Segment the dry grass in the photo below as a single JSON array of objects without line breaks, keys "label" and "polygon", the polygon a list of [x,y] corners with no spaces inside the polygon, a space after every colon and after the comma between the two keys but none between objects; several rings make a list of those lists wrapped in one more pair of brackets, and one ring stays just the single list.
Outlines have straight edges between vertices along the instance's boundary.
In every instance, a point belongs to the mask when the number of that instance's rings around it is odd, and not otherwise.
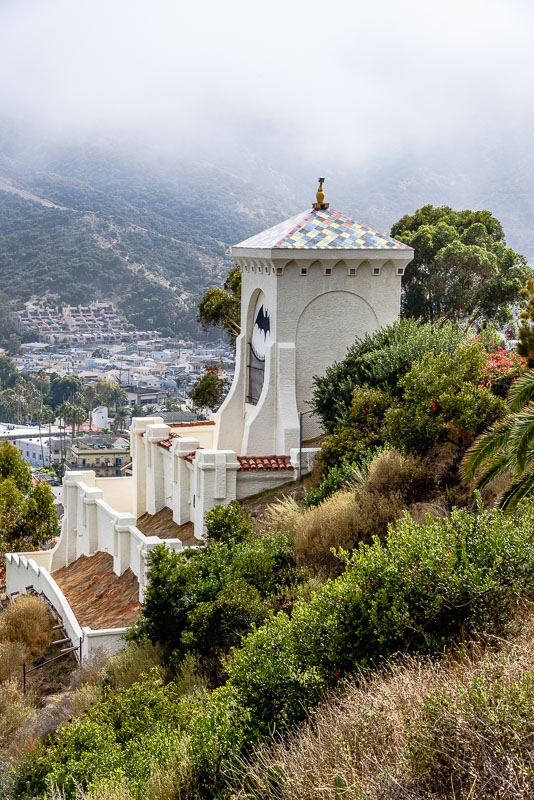
[{"label": "dry grass", "polygon": [[304,510],[292,496],[288,496],[277,499],[267,509],[265,515],[265,522],[269,525],[275,525],[281,530],[286,532],[293,533],[297,522],[304,513]]},{"label": "dry grass", "polygon": [[370,464],[367,477],[368,485],[381,494],[388,495],[400,493],[407,504],[431,497],[436,488],[435,480],[421,460],[411,455],[406,455],[394,450],[389,450],[379,454]]},{"label": "dry grass", "polygon": [[158,646],[153,645],[149,642],[141,644],[130,642],[120,651],[112,656],[107,665],[106,673],[110,683],[116,689],[126,689],[136,682],[141,674],[147,672],[153,667],[157,667],[163,675],[164,671],[162,649]]},{"label": "dry grass", "polygon": [[0,641],[20,642],[25,645],[32,656],[40,656],[48,647],[52,640],[52,619],[45,603],[41,598],[25,594],[20,596],[0,614]]},{"label": "dry grass", "polygon": [[534,627],[533,623],[516,643],[504,645],[499,652],[474,648],[464,659],[441,661],[406,660],[383,673],[348,684],[320,708],[313,721],[304,726],[288,742],[278,742],[257,751],[255,759],[238,770],[234,800],[296,800],[358,798],[369,800],[522,800],[534,797]]},{"label": "dry grass", "polygon": [[338,574],[343,565],[331,552],[332,548],[352,549],[360,542],[370,542],[374,535],[382,536],[386,533],[388,524],[401,516],[405,505],[402,496],[398,493],[383,495],[364,486],[356,491],[341,491],[332,495],[317,506],[313,507],[296,517],[292,530],[296,558],[299,565],[308,567],[318,574],[330,576]]},{"label": "dry grass", "polygon": [[26,695],[22,691],[22,687],[20,681],[15,678],[12,678],[0,684],[0,738],[8,736],[21,727],[26,721],[34,709],[34,697],[29,691]]},{"label": "dry grass", "polygon": [[0,641],[0,683],[14,678],[21,679],[22,675],[22,663],[28,659],[28,651],[26,647],[19,642],[4,641]]}]

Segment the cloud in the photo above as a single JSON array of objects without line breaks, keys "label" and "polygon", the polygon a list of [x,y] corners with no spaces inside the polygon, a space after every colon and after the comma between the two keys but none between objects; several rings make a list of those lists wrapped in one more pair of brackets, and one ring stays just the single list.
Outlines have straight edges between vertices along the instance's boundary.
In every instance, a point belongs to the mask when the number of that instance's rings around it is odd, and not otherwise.
[{"label": "cloud", "polygon": [[534,20],[534,4],[517,0],[404,0],[374,0],[373,4],[359,0],[272,0],[267,4],[245,0],[205,0],[195,3],[178,0],[27,0],[0,2],[0,104],[6,113],[58,136],[123,136],[152,146],[214,149],[256,147],[318,159],[355,163],[394,152],[447,147],[451,142],[472,144],[507,132],[520,136],[533,121],[532,81],[534,57],[530,39]]}]

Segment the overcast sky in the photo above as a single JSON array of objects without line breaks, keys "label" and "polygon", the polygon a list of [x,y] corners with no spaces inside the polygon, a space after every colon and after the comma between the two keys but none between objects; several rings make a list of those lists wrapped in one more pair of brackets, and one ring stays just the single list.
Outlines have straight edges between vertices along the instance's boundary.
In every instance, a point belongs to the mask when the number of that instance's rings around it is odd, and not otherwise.
[{"label": "overcast sky", "polygon": [[78,134],[125,135],[155,143],[223,148],[253,142],[258,148],[273,147],[318,161],[325,157],[352,164],[394,152],[410,152],[453,144],[460,147],[501,137],[529,136],[534,117],[534,49],[532,39],[534,4],[531,0],[302,0],[199,0],[192,2],[165,0],[0,0],[0,107],[10,116],[21,117],[63,136]]}]

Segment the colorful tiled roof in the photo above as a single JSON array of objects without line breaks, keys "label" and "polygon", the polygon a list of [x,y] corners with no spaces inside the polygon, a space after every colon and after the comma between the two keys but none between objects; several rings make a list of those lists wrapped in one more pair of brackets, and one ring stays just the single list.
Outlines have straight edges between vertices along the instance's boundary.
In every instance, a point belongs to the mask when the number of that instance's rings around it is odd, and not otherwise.
[{"label": "colorful tiled roof", "polygon": [[378,249],[410,250],[409,246],[358,222],[332,209],[312,209],[304,211],[277,225],[239,243],[236,247],[250,248],[293,249]]},{"label": "colorful tiled roof", "polygon": [[239,469],[243,471],[272,471],[293,470],[289,456],[278,456],[273,455],[269,456],[238,456]]}]

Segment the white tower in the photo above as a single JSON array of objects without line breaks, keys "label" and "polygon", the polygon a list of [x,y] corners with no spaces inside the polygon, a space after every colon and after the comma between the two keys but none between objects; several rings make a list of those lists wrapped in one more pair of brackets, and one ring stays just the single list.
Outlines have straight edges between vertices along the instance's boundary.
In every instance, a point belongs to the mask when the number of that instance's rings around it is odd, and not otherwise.
[{"label": "white tower", "polygon": [[[231,251],[242,274],[241,333],[236,342],[236,372],[230,391],[217,416],[215,448],[233,450],[239,455],[286,454],[299,445],[299,412],[309,410],[314,375],[322,375],[328,366],[342,359],[355,338],[392,322],[397,318],[400,308],[401,275],[413,256],[413,249],[333,210],[324,201],[321,177],[316,203],[309,209],[234,246]],[[309,420],[306,439],[321,433],[318,422]]]}]

